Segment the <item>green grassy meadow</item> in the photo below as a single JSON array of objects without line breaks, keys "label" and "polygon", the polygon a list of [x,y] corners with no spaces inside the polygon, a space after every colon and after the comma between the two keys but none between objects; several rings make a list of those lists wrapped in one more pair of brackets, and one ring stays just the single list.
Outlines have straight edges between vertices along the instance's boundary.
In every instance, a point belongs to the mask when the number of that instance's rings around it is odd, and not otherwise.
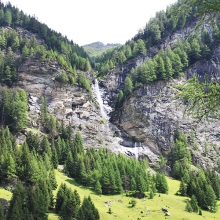
[{"label": "green grassy meadow", "polygon": [[[137,220],[138,218],[142,220],[146,219],[159,220],[164,219],[183,220],[216,219],[220,219],[220,209],[217,213],[213,213],[202,211],[203,215],[201,216],[195,213],[189,213],[185,211],[185,206],[187,197],[176,196],[175,193],[178,191],[180,182],[176,180],[174,180],[167,178],[168,183],[169,187],[169,194],[156,194],[153,199],[144,198],[146,199],[136,199],[137,203],[133,209],[129,203],[132,197],[126,197],[125,195],[103,196],[96,195],[95,192],[85,187],[79,185],[72,179],[66,176],[62,173],[56,170],[56,176],[58,184],[62,183],[66,183],[70,188],[77,190],[81,197],[81,200],[86,196],[90,195],[95,205],[98,209],[100,214],[101,220]],[[49,220],[58,220],[58,216],[53,213],[49,213]],[[163,207],[168,209],[172,216],[166,216],[161,210]],[[111,208],[112,214],[108,214],[109,207]],[[105,203],[109,201],[110,202],[109,206]]]},{"label": "green grassy meadow", "polygon": [[0,188],[0,198],[3,198],[7,200],[10,200],[12,196],[12,193],[10,191],[6,190],[1,187]]},{"label": "green grassy meadow", "polygon": [[[80,195],[82,200],[86,196],[90,195],[95,205],[98,209],[100,214],[101,220],[137,220],[138,218],[142,220],[146,219],[150,220],[160,220],[164,219],[181,220],[189,220],[216,219],[216,220],[220,219],[220,210],[216,213],[211,213],[206,211],[202,211],[202,217],[195,213],[189,213],[185,211],[185,206],[187,197],[176,196],[175,194],[179,187],[180,181],[174,180],[167,178],[168,183],[169,187],[169,194],[156,194],[153,199],[143,198],[145,199],[136,199],[137,203],[133,209],[129,203],[132,197],[127,197],[124,195],[104,196],[95,195],[97,194],[93,191],[76,183],[74,180],[66,176],[62,173],[56,170],[55,172],[58,184],[65,183],[73,190],[76,189]],[[0,187],[0,198],[11,199],[12,193]],[[58,215],[55,213],[49,213],[49,220],[59,220]],[[166,216],[161,210],[161,208],[167,208],[171,214],[171,216]],[[113,213],[111,214],[108,213],[109,207],[110,207]],[[105,204],[109,201],[109,205]],[[56,194],[57,190],[53,193]]]}]

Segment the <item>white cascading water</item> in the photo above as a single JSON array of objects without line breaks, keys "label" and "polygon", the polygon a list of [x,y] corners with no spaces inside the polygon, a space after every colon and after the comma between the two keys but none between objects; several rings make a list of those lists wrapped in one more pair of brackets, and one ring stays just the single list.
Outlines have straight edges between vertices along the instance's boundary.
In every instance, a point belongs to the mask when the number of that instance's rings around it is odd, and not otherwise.
[{"label": "white cascading water", "polygon": [[100,91],[99,84],[97,79],[95,79],[95,83],[93,87],[94,92],[96,97],[96,99],[99,105],[102,116],[103,117],[108,120],[109,120],[109,116],[107,114],[107,109],[106,111],[107,107],[109,111],[110,106],[104,106],[102,96]]},{"label": "white cascading water", "polygon": [[134,145],[134,149],[135,159],[138,160],[139,156],[138,151],[137,142],[135,142]]},{"label": "white cascading water", "polygon": [[[101,88],[100,89],[98,80],[95,80],[95,82],[92,86],[95,98],[99,105],[101,114],[104,119],[109,120],[110,117],[108,115],[112,110],[113,109],[109,106],[107,101],[105,100],[108,100],[108,98],[105,93],[104,89]],[[122,151],[126,152],[126,150],[132,152],[136,160],[140,159],[139,158],[139,151],[142,144],[141,142],[135,142],[134,144],[133,142],[133,147],[122,147]],[[114,125],[109,122],[108,122],[110,126],[110,129],[114,131],[117,131],[119,135],[119,138],[121,138],[121,131]],[[103,97],[104,99],[105,101],[103,101]],[[104,126],[103,123],[102,125]],[[118,143],[118,140],[117,141]]]}]

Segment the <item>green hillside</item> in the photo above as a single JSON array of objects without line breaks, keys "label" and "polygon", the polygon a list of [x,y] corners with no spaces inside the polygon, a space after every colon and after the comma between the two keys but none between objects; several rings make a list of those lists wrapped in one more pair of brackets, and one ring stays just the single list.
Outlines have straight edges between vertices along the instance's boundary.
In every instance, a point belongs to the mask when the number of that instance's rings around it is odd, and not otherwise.
[{"label": "green hillside", "polygon": [[119,46],[119,44],[108,44],[104,45],[103,43],[99,42],[93,42],[95,43],[88,44],[83,46],[84,49],[90,57],[95,57],[99,56],[104,52],[111,49],[115,48]]},{"label": "green hillside", "polygon": [[[118,195],[108,195],[110,196],[103,195],[99,196],[93,191],[76,183],[74,180],[66,176],[62,173],[56,170],[55,172],[58,185],[62,183],[66,183],[72,190],[76,189],[81,197],[81,200],[89,195],[91,196],[92,200],[99,211],[100,217],[101,220],[110,220],[115,219],[119,220],[130,219],[150,219],[155,220],[166,219],[172,219],[179,220],[186,219],[190,220],[209,219],[220,219],[220,212],[215,213],[211,213],[206,211],[202,211],[202,217],[195,213],[190,213],[185,211],[185,207],[186,201],[190,198],[175,195],[179,188],[180,182],[169,178],[166,178],[170,189],[168,194],[159,194],[157,193],[153,199],[149,199],[149,197],[142,199],[136,199],[137,204],[133,209],[129,203],[132,198],[128,197],[124,194]],[[172,216],[166,217],[161,208],[167,208]],[[50,212],[49,217],[50,220],[58,220],[58,216]],[[113,213],[111,214],[107,213],[110,207]],[[105,204],[110,200],[110,206]]]},{"label": "green hillside", "polygon": [[[179,188],[180,182],[169,178],[166,178],[170,189],[168,194],[159,194],[157,193],[153,199],[149,199],[149,197],[142,199],[136,199],[137,204],[133,209],[129,203],[129,201],[132,199],[124,194],[118,195],[111,195],[107,196],[105,195],[99,196],[93,191],[76,183],[73,179],[66,176],[61,172],[56,170],[55,173],[58,184],[65,183],[73,190],[76,189],[80,195],[81,199],[90,195],[95,205],[99,211],[101,220],[110,220],[115,219],[119,220],[130,219],[150,219],[155,220],[165,219],[186,220],[209,219],[220,219],[220,212],[215,213],[211,213],[206,211],[202,211],[202,217],[195,213],[190,213],[185,211],[185,205],[188,198],[186,197],[178,196],[174,195]],[[12,193],[0,187],[0,197],[7,199],[10,199]],[[49,213],[49,220],[59,220],[58,215],[54,213]],[[162,211],[161,208],[167,208],[172,216],[166,217]],[[107,213],[110,207],[113,213],[111,214]],[[109,201],[110,202],[109,206],[105,203]],[[56,194],[57,190],[53,193]]]}]

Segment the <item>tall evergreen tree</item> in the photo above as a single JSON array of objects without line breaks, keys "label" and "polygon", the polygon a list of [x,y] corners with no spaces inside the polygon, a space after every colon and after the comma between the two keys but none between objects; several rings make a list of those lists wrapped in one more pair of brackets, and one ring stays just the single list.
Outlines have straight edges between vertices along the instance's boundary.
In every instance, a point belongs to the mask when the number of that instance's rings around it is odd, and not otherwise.
[{"label": "tall evergreen tree", "polygon": [[196,212],[197,213],[199,209],[197,200],[195,196],[196,195],[192,195],[190,203],[192,208],[193,212]]},{"label": "tall evergreen tree", "polygon": [[0,219],[2,220],[6,220],[6,217],[4,213],[2,203],[2,199],[0,199]]},{"label": "tall evergreen tree", "polygon": [[90,197],[86,198],[84,198],[82,205],[79,210],[78,215],[78,219],[83,220],[99,220],[100,218],[98,210],[96,209]]},{"label": "tall evergreen tree", "polygon": [[130,77],[127,76],[125,80],[124,92],[125,96],[129,95],[133,89],[133,84],[130,78]]}]

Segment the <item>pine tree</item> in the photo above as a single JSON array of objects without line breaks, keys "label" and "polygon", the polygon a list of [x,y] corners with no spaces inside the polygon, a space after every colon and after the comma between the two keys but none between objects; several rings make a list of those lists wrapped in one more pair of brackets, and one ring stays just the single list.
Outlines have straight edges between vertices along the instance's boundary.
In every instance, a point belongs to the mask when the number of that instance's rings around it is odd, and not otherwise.
[{"label": "pine tree", "polygon": [[214,191],[210,185],[208,185],[207,187],[206,185],[205,196],[206,206],[207,208],[210,207],[210,209],[212,212],[216,212],[217,205],[216,198]]},{"label": "pine tree", "polygon": [[187,187],[183,179],[182,177],[179,190],[181,196],[186,196],[187,191]]},{"label": "pine tree", "polygon": [[128,45],[126,45],[125,55],[127,59],[131,57],[132,53],[131,52],[131,47]]},{"label": "pine tree", "polygon": [[97,180],[95,186],[95,190],[99,196],[100,195],[102,194],[102,190],[100,182]]},{"label": "pine tree", "polygon": [[103,194],[110,194],[110,179],[107,167],[105,166],[104,165],[102,172],[102,177],[101,181],[102,189]]},{"label": "pine tree", "polygon": [[174,53],[178,54],[181,60],[181,62],[183,66],[183,70],[184,70],[188,67],[189,63],[187,54],[184,50],[182,47],[182,49],[179,47],[178,47],[174,49]]},{"label": "pine tree", "polygon": [[133,89],[133,84],[130,78],[130,77],[127,76],[125,80],[124,92],[125,96],[129,95]]},{"label": "pine tree", "polygon": [[146,55],[146,50],[144,41],[142,39],[138,39],[137,44],[137,54]]},{"label": "pine tree", "polygon": [[192,64],[199,60],[201,56],[201,50],[198,40],[195,38],[194,38],[191,44],[191,50],[189,54],[190,64]]},{"label": "pine tree", "polygon": [[23,216],[21,208],[19,206],[17,201],[15,201],[12,207],[10,206],[11,208],[8,215],[8,219],[10,220],[14,220],[14,219],[18,220],[22,220],[23,218]]},{"label": "pine tree", "polygon": [[74,178],[75,177],[74,166],[73,168],[74,164],[72,154],[70,151],[67,153],[67,158],[65,162],[65,170],[68,174],[69,176]]},{"label": "pine tree", "polygon": [[12,15],[11,10],[7,9],[4,15],[4,24],[7,26],[11,26],[12,20]]},{"label": "pine tree", "polygon": [[23,219],[23,212],[26,206],[26,193],[24,188],[21,182],[19,182],[13,192],[13,195],[11,200],[10,203],[8,214],[8,219],[12,220],[16,219],[21,220]]},{"label": "pine tree", "polygon": [[24,102],[20,100],[19,101],[15,101],[14,103],[13,116],[13,121],[14,121],[13,125],[13,129],[15,129],[17,131],[21,131],[22,129],[26,128],[27,124],[27,113],[26,108],[27,110],[27,102]]},{"label": "pine tree", "polygon": [[164,76],[166,71],[165,68],[164,62],[161,56],[158,55],[156,58],[156,68],[157,78],[159,79],[163,79],[163,75]]},{"label": "pine tree", "polygon": [[192,207],[189,201],[187,201],[186,205],[186,209],[185,207],[186,211],[190,212],[194,212],[193,211]]},{"label": "pine tree", "polygon": [[192,211],[197,213],[199,209],[197,200],[195,196],[196,195],[192,195],[190,203],[192,208]]},{"label": "pine tree", "polygon": [[43,124],[45,124],[47,121],[48,117],[47,102],[45,97],[42,97],[41,100],[42,103],[41,108],[41,119]]},{"label": "pine tree", "polygon": [[175,57],[173,62],[172,63],[173,68],[175,76],[181,76],[182,75],[183,65],[181,61],[180,56],[177,54],[175,54]]},{"label": "pine tree", "polygon": [[8,154],[6,159],[5,162],[5,174],[8,179],[9,180],[13,178],[14,176],[15,178],[16,170],[16,165],[14,159],[11,154]]},{"label": "pine tree", "polygon": [[137,191],[141,193],[144,193],[146,190],[145,184],[143,176],[139,175],[138,174],[136,181],[137,187]]},{"label": "pine tree", "polygon": [[100,218],[98,210],[96,209],[90,197],[86,198],[84,198],[82,205],[79,210],[78,215],[78,219],[83,220],[99,220]]},{"label": "pine tree", "polygon": [[75,178],[76,178],[77,181],[83,185],[86,185],[87,183],[87,175],[84,163],[82,158],[80,158],[78,165],[78,170]]},{"label": "pine tree", "polygon": [[2,220],[6,220],[6,216],[5,216],[2,205],[2,199],[0,199],[0,219]]},{"label": "pine tree", "polygon": [[81,136],[80,132],[77,132],[74,140],[74,148],[75,148],[77,153],[83,153],[84,152],[83,141],[83,140]]},{"label": "pine tree", "polygon": [[57,183],[54,171],[52,168],[49,172],[49,181],[53,191],[54,190],[57,188]]},{"label": "pine tree", "polygon": [[31,131],[30,131],[27,136],[26,138],[26,142],[28,146],[30,151],[35,150],[37,153],[39,150],[40,139],[38,134],[35,134]]},{"label": "pine tree", "polygon": [[51,161],[53,165],[54,169],[57,169],[58,165],[58,157],[56,147],[55,149],[54,139],[52,139],[51,148],[52,153],[51,160]]},{"label": "pine tree", "polygon": [[166,71],[164,75],[162,75],[162,78],[166,80],[170,80],[171,79],[174,72],[172,68],[172,64],[171,61],[168,56],[166,56],[165,61],[165,69]]},{"label": "pine tree", "polygon": [[157,173],[156,176],[155,180],[156,182],[156,188],[159,193],[168,193],[168,185],[164,174]]},{"label": "pine tree", "polygon": [[50,145],[48,139],[46,135],[44,135],[42,140],[40,144],[40,151],[39,152],[42,156],[44,153],[48,154],[48,155],[51,159],[51,154],[52,156]]},{"label": "pine tree", "polygon": [[137,185],[135,180],[132,176],[131,181],[131,189],[130,187],[131,191],[136,191],[137,189]]},{"label": "pine tree", "polygon": [[154,193],[152,189],[151,189],[149,194],[149,198],[152,199],[154,198]]},{"label": "pine tree", "polygon": [[116,110],[117,109],[121,107],[124,100],[124,95],[122,90],[119,90],[119,92],[115,106]]},{"label": "pine tree", "polygon": [[1,7],[0,12],[0,25],[2,26],[4,23],[4,11]]},{"label": "pine tree", "polygon": [[61,184],[59,188],[57,193],[56,200],[55,209],[57,213],[59,213],[61,209],[65,199],[66,195],[67,188],[66,184],[61,183]]},{"label": "pine tree", "polygon": [[115,189],[115,193],[117,194],[121,194],[123,192],[122,183],[122,182],[119,170],[118,171],[118,167],[115,171],[115,176],[114,174],[115,182],[115,187],[116,185]]}]

